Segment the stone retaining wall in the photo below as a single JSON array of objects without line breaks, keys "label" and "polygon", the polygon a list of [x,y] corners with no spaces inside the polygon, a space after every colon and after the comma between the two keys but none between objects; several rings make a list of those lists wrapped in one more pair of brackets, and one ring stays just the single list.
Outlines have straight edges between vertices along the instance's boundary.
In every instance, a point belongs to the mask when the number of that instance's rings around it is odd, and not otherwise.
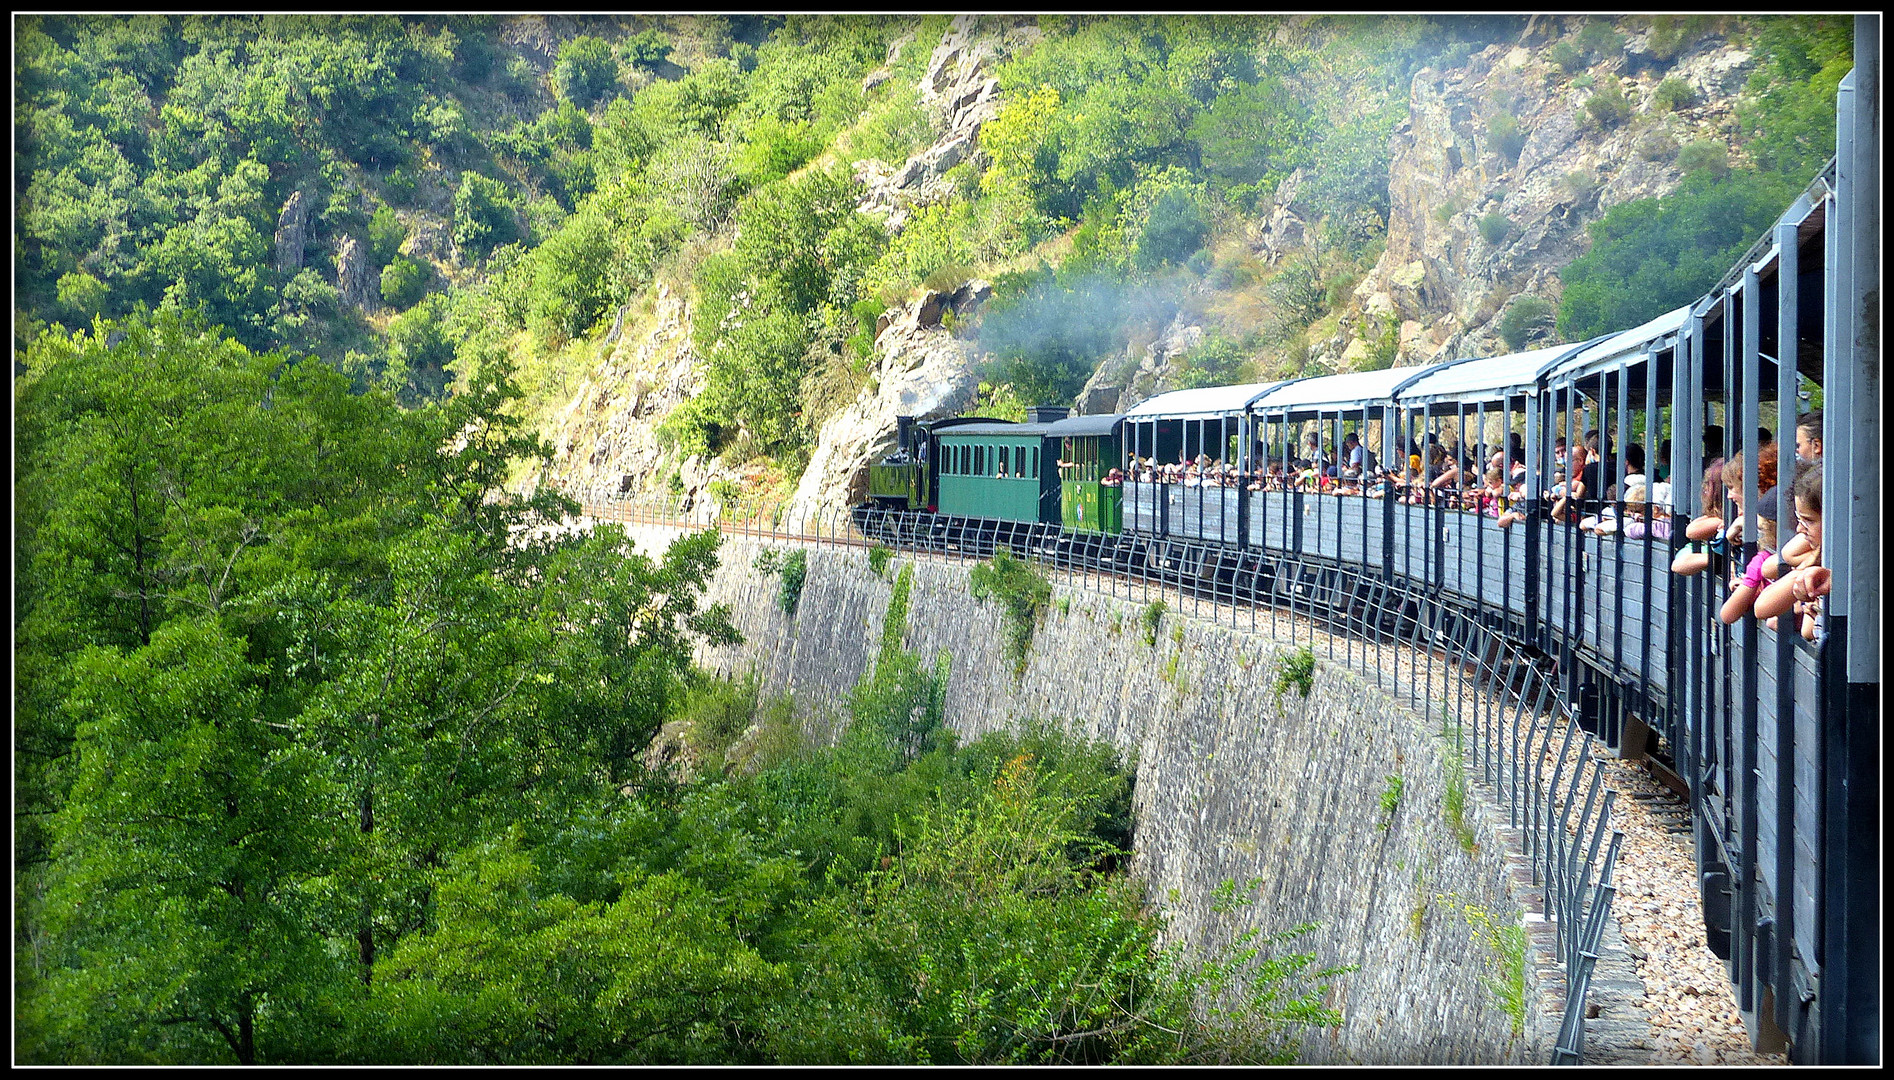
[{"label": "stone retaining wall", "polygon": [[[1153,646],[1145,644],[1139,604],[1055,585],[1054,605],[1038,628],[1022,677],[1002,654],[1002,610],[968,595],[965,564],[895,556],[886,580],[871,572],[865,550],[808,549],[808,572],[794,620],[778,609],[778,581],[751,569],[761,543],[731,537],[709,599],[729,604],[745,640],[739,648],[702,650],[699,663],[728,674],[757,671],[767,692],[794,694],[816,732],[829,731],[872,659],[897,568],[914,567],[907,645],[929,663],[943,650],[953,657],[946,720],[965,737],[1003,728],[1029,717],[1055,719],[1073,733],[1109,742],[1137,762],[1134,865],[1171,921],[1171,932],[1197,950],[1215,951],[1249,928],[1272,934],[1306,922],[1318,927],[1294,947],[1315,952],[1319,964],[1359,966],[1335,980],[1331,1002],[1346,1018],[1340,1030],[1310,1037],[1302,1057],[1317,1062],[1545,1062],[1556,1023],[1539,1009],[1541,974],[1528,962],[1524,1032],[1518,1037],[1489,984],[1501,979],[1501,960],[1472,922],[1519,926],[1522,911],[1507,893],[1508,865],[1491,816],[1470,796],[1467,813],[1478,847],[1466,852],[1443,813],[1450,749],[1432,725],[1346,667],[1320,660],[1309,697],[1274,689],[1289,646],[1262,636],[1166,613]],[[1253,904],[1216,905],[1215,889],[1226,880],[1250,888]],[[676,533],[640,527],[633,534],[650,549]],[[1381,807],[1394,775],[1403,790],[1392,815]]]}]

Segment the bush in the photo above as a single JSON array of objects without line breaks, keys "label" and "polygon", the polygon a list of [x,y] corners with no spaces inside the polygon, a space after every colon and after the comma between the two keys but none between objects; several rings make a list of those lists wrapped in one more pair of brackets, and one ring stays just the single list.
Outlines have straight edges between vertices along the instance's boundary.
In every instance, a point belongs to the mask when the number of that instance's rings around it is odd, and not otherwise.
[{"label": "bush", "polygon": [[1659,161],[1668,160],[1676,154],[1679,148],[1676,140],[1665,131],[1652,131],[1640,139],[1635,149],[1640,158],[1649,161]]},{"label": "bush", "polygon": [[1576,201],[1583,202],[1588,200],[1598,187],[1598,181],[1594,175],[1583,170],[1572,170],[1563,177],[1564,184]]},{"label": "bush", "polygon": [[1150,214],[1137,244],[1135,261],[1139,268],[1149,270],[1170,263],[1180,263],[1201,249],[1211,225],[1202,208],[1189,191],[1181,188],[1169,188],[1159,195],[1151,207]]},{"label": "bush", "polygon": [[1583,52],[1568,40],[1561,40],[1550,50],[1549,57],[1552,64],[1568,75],[1585,67],[1585,57]]},{"label": "bush", "polygon": [[415,173],[408,166],[401,166],[391,171],[384,180],[382,185],[384,197],[392,203],[400,205],[411,205],[418,185]]},{"label": "bush", "polygon": [[807,553],[803,548],[787,550],[766,549],[757,555],[752,568],[765,576],[779,576],[778,606],[785,614],[793,619],[799,606],[800,596],[807,577]]},{"label": "bush", "polygon": [[1307,699],[1312,691],[1315,666],[1315,658],[1311,647],[1304,646],[1282,657],[1275,686],[1276,702],[1279,708],[1283,693],[1290,688],[1296,689],[1302,698]]},{"label": "bush", "polygon": [[1592,122],[1601,129],[1608,129],[1623,123],[1631,116],[1633,109],[1631,102],[1625,97],[1615,80],[1607,80],[1607,85],[1585,102],[1585,108]]},{"label": "bush", "polygon": [[417,303],[425,293],[429,273],[421,262],[405,257],[397,257],[383,269],[380,281],[380,293],[384,301],[393,307],[405,309]]},{"label": "bush", "polygon": [[1393,367],[1399,356],[1400,342],[1399,336],[1400,326],[1398,319],[1389,318],[1375,330],[1368,334],[1369,353],[1358,365],[1357,370],[1364,371],[1386,370]]},{"label": "bush", "polygon": [[617,70],[610,46],[600,38],[582,34],[565,43],[559,50],[553,71],[553,89],[561,99],[570,101],[580,108],[587,108],[614,87],[617,81]]},{"label": "bush", "polygon": [[1478,230],[1485,241],[1491,245],[1498,245],[1512,229],[1512,221],[1496,211],[1485,215],[1478,221]]},{"label": "bush", "polygon": [[1007,622],[1005,652],[1013,662],[1016,675],[1022,675],[1026,667],[1035,627],[1051,601],[1051,585],[1038,566],[1014,558],[1004,549],[995,552],[990,563],[975,565],[969,576],[969,591],[976,600],[999,599],[1006,610]]},{"label": "bush", "polygon": [[1147,646],[1155,647],[1160,624],[1167,607],[1165,601],[1157,600],[1149,603],[1142,609],[1140,617],[1143,640]]},{"label": "bush", "polygon": [[520,239],[518,223],[505,184],[472,171],[464,173],[454,200],[453,238],[457,247],[473,260],[483,259],[496,248]]},{"label": "bush", "polygon": [[1275,301],[1282,316],[1284,326],[1297,328],[1304,327],[1327,312],[1326,290],[1317,268],[1307,258],[1298,258],[1289,262],[1270,283],[1267,291],[1271,299]]},{"label": "bush", "polygon": [[382,206],[376,210],[370,219],[367,227],[369,246],[374,265],[379,269],[389,266],[399,254],[401,245],[407,239],[407,231],[390,207]]},{"label": "bush", "polygon": [[1698,140],[1683,146],[1677,154],[1677,166],[1687,177],[1702,174],[1715,179],[1722,179],[1730,172],[1727,147],[1718,140]]},{"label": "bush", "polygon": [[1625,39],[1608,23],[1603,21],[1589,21],[1577,36],[1577,46],[1597,61],[1608,60],[1622,53]]},{"label": "bush", "polygon": [[621,42],[618,53],[630,64],[648,69],[653,69],[668,58],[673,46],[668,38],[654,29],[647,29]]},{"label": "bush", "polygon": [[1248,358],[1240,343],[1213,330],[1184,354],[1184,375],[1180,388],[1226,385],[1241,381],[1240,377]]},{"label": "bush", "polygon": [[1539,297],[1526,294],[1515,299],[1502,315],[1498,330],[1508,349],[1515,352],[1522,350],[1530,341],[1543,336],[1552,328],[1555,313],[1552,304]]},{"label": "bush", "polygon": [[1652,97],[1652,104],[1654,108],[1665,111],[1672,111],[1689,106],[1695,99],[1695,93],[1692,87],[1682,79],[1673,77],[1664,80],[1655,90]]},{"label": "bush", "polygon": [[1526,141],[1526,136],[1520,127],[1516,118],[1509,114],[1503,113],[1495,117],[1489,125],[1488,146],[1490,150],[1501,155],[1511,162],[1516,163]]}]

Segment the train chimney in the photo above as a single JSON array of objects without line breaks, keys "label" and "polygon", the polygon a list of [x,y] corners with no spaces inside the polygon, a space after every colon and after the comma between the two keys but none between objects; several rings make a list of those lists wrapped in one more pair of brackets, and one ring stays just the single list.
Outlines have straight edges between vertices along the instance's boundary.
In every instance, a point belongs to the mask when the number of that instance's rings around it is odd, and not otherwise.
[{"label": "train chimney", "polygon": [[910,415],[896,416],[897,427],[898,451],[906,453],[912,453],[911,439],[914,417]]},{"label": "train chimney", "polygon": [[1039,424],[1055,422],[1069,417],[1070,411],[1068,407],[1040,405],[1028,408],[1028,422]]}]

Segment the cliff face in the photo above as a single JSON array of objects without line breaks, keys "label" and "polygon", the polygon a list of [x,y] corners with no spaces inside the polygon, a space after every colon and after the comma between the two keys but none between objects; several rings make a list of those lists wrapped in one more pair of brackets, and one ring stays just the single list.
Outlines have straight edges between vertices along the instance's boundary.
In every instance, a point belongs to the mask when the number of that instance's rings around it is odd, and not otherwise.
[{"label": "cliff face", "polygon": [[[1736,161],[1742,152],[1733,139],[1733,100],[1748,74],[1750,55],[1712,37],[1666,64],[1650,56],[1646,34],[1631,30],[1624,55],[1598,64],[1584,76],[1566,77],[1551,63],[1549,46],[1563,37],[1543,34],[1517,45],[1492,45],[1452,71],[1421,70],[1413,80],[1408,118],[1393,133],[1387,249],[1354,293],[1362,308],[1326,346],[1346,363],[1365,354],[1365,318],[1399,320],[1402,363],[1424,363],[1504,349],[1494,323],[1513,297],[1532,294],[1556,304],[1561,288],[1557,272],[1588,250],[1585,228],[1616,204],[1669,193],[1684,178],[1674,162],[1677,147],[1700,139],[1722,142]],[[1621,121],[1603,126],[1592,117],[1586,102],[1615,90],[1623,95],[1630,113]],[[1671,111],[1658,101],[1657,87],[1673,77],[1689,85],[1695,103]],[[1506,150],[1503,118],[1512,118],[1522,139],[1515,160]]]},{"label": "cliff face", "polygon": [[[1411,83],[1407,116],[1390,137],[1389,207],[1384,250],[1336,310],[1307,329],[1309,371],[1357,369],[1389,326],[1398,327],[1397,365],[1508,351],[1497,330],[1500,317],[1518,297],[1535,296],[1556,307],[1561,290],[1559,271],[1588,249],[1586,227],[1619,203],[1669,193],[1683,180],[1676,152],[1691,142],[1715,141],[1740,164],[1733,104],[1751,69],[1750,55],[1711,34],[1667,60],[1651,53],[1648,28],[1618,22],[1623,51],[1565,71],[1553,62],[1556,47],[1577,44],[1582,19],[1537,18],[1518,41],[1493,45],[1450,67],[1421,69]],[[654,438],[655,425],[702,384],[689,339],[688,278],[633,303],[621,336],[605,342],[600,361],[549,433],[559,456],[549,475],[567,487],[634,493],[677,489],[697,499],[714,480],[747,480],[718,461],[672,460]],[[794,497],[802,507],[848,505],[865,496],[868,465],[893,448],[896,415],[940,418],[970,406],[983,359],[974,343],[940,325],[945,312],[964,322],[986,296],[984,283],[968,282],[955,291],[924,294],[884,314],[862,390],[823,423]],[[980,157],[978,133],[1004,103],[992,71],[1009,55],[1033,48],[1040,32],[1028,20],[961,17],[934,44],[916,89],[936,132],[933,142],[902,163],[862,160],[853,170],[864,187],[857,206],[898,236],[915,210],[954,193],[948,169]],[[1081,413],[1115,412],[1180,383],[1183,354],[1219,327],[1219,288],[1208,279],[1176,286],[1173,298],[1098,366],[1075,403]],[[1319,261],[1323,225],[1306,195],[1319,160],[1288,178],[1253,216],[1217,222],[1217,234],[1236,237],[1265,274],[1292,259]],[[1596,96],[1623,97],[1623,115],[1599,121],[1587,103]],[[1690,89],[1683,103],[1657,89],[1671,78]],[[904,49],[928,46],[903,39],[890,48],[890,65]],[[885,67],[865,80],[875,86],[893,76]],[[1254,286],[1246,303],[1269,303]]]},{"label": "cliff face", "polygon": [[[667,454],[656,438],[656,427],[671,410],[697,392],[702,383],[701,366],[689,339],[691,305],[687,297],[661,282],[647,299],[647,310],[622,312],[603,345],[604,355],[579,387],[548,435],[556,454],[547,479],[568,492],[602,492],[621,495],[648,494],[659,487]],[[705,463],[693,457],[681,464],[680,475],[688,473],[687,490],[699,488],[711,478]]]},{"label": "cliff face", "polygon": [[[679,461],[658,442],[656,428],[671,410],[702,388],[701,364],[689,340],[691,307],[687,282],[659,286],[620,318],[622,329],[606,339],[598,361],[548,434],[557,457],[544,478],[568,490],[601,491],[627,495],[675,492],[674,475],[685,499],[705,498],[712,482],[757,480],[718,461],[692,457]],[[878,327],[866,383],[854,400],[821,424],[816,446],[794,495],[799,506],[850,505],[865,496],[868,465],[893,449],[898,414],[927,418],[956,415],[970,404],[978,383],[973,346],[942,327],[943,315],[969,316],[991,291],[984,281],[970,281],[949,292],[930,292],[886,313]],[[870,159],[854,166],[864,191],[857,208],[881,221],[891,236],[899,234],[913,211],[952,193],[946,171],[978,155],[978,131],[1000,109],[998,82],[989,75],[994,63],[1036,39],[1037,30],[1016,20],[997,22],[964,15],[954,19],[932,51],[916,89],[937,134],[932,143],[898,165]],[[909,43],[903,39],[890,50],[890,63]],[[886,80],[884,68],[868,77],[870,85]]]}]

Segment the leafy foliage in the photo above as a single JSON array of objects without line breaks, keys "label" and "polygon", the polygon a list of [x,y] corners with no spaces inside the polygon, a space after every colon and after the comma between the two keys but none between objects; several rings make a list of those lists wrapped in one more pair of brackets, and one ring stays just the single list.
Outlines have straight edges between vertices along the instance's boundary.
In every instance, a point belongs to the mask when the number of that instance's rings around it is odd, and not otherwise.
[{"label": "leafy foliage", "polygon": [[1638,200],[1612,207],[1603,218],[1589,227],[1593,248],[1561,273],[1565,286],[1558,319],[1558,332],[1564,340],[1583,340],[1614,327],[1634,325],[1696,298],[1717,279],[1772,222],[1792,193],[1786,186],[1749,172],[1717,179],[1705,173],[1688,179],[1675,193],[1663,199]]},{"label": "leafy foliage", "polygon": [[1482,216],[1478,223],[1478,229],[1483,239],[1490,245],[1499,245],[1513,229],[1513,223],[1501,213],[1494,211]]},{"label": "leafy foliage", "polygon": [[519,235],[519,227],[505,187],[498,181],[474,172],[464,173],[454,198],[453,240],[458,247],[475,258],[483,258],[495,248],[514,241]]},{"label": "leafy foliage", "polygon": [[385,393],[351,394],[343,376],[316,360],[290,364],[210,332],[198,317],[163,310],[70,336],[50,331],[25,352],[18,389],[21,546],[18,592],[20,792],[44,823],[21,835],[31,909],[22,915],[42,947],[20,973],[22,1053],[33,1060],[330,1060],[345,1052],[370,975],[402,940],[429,924],[429,900],[443,855],[518,827],[531,830],[643,773],[638,757],[664,718],[694,641],[734,642],[726,614],[696,602],[717,555],[714,533],[678,542],[658,563],[633,554],[619,529],[515,546],[513,532],[569,511],[552,495],[524,501],[498,490],[512,460],[547,453],[502,411],[513,394],[501,371],[486,371],[450,402],[406,411]]},{"label": "leafy foliage", "polygon": [[1521,351],[1529,342],[1551,330],[1555,319],[1555,309],[1551,303],[1537,296],[1525,295],[1517,298],[1509,305],[1500,320],[1498,328],[1502,339],[1510,351]]},{"label": "leafy foliage", "polygon": [[1507,113],[1501,113],[1493,118],[1488,127],[1488,145],[1489,149],[1516,163],[1523,149],[1526,137],[1515,117]]},{"label": "leafy foliage", "polygon": [[557,95],[582,109],[586,108],[608,93],[617,80],[616,64],[609,44],[596,36],[580,35],[569,40],[560,46],[552,74],[552,85]]},{"label": "leafy foliage", "polygon": [[1315,666],[1315,660],[1312,650],[1306,645],[1282,657],[1275,686],[1276,699],[1279,706],[1283,692],[1291,688],[1296,689],[1301,697],[1306,699],[1312,691]]},{"label": "leafy foliage", "polygon": [[1673,111],[1687,107],[1693,103],[1696,95],[1692,87],[1682,79],[1672,77],[1664,80],[1653,93],[1651,101],[1654,108],[1664,111]]},{"label": "leafy foliage", "polygon": [[1633,106],[1615,80],[1608,80],[1604,88],[1586,100],[1584,107],[1591,122],[1599,128],[1608,129],[1622,124],[1632,116]]},{"label": "leafy foliage", "polygon": [[1016,674],[1023,675],[1028,662],[1033,634],[1051,601],[1051,585],[1041,570],[1032,563],[1017,559],[1004,550],[995,552],[990,562],[976,565],[969,573],[969,590],[976,600],[997,598],[1004,607],[1006,615],[1005,653],[1014,664]]},{"label": "leafy foliage", "polygon": [[409,308],[424,296],[429,272],[416,260],[398,256],[383,269],[380,280],[380,294],[386,302],[397,308]]},{"label": "leafy foliage", "polygon": [[1712,179],[1720,179],[1727,176],[1730,170],[1727,147],[1717,140],[1698,140],[1685,145],[1677,152],[1676,165],[1687,176],[1704,175]]}]

